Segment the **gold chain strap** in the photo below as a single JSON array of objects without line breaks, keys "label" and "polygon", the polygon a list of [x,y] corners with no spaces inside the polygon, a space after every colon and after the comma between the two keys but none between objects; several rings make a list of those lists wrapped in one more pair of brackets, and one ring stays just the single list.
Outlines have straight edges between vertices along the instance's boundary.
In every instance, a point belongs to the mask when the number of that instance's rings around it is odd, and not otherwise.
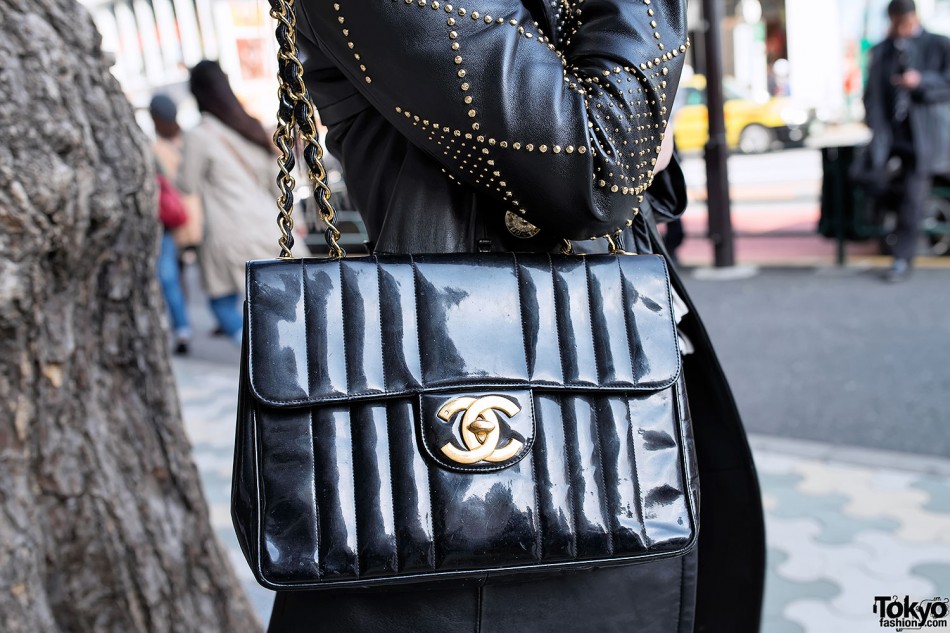
[{"label": "gold chain strap", "polygon": [[296,20],[294,12],[294,0],[271,0],[270,14],[277,22],[279,99],[278,126],[273,138],[280,153],[278,160],[279,173],[277,180],[281,192],[278,201],[278,225],[281,235],[278,241],[280,248],[280,258],[292,258],[294,220],[292,216],[294,200],[293,194],[295,183],[292,173],[295,163],[295,129],[299,130],[304,142],[303,152],[319,213],[327,228],[325,236],[331,258],[341,258],[346,255],[339,243],[341,233],[334,225],[335,212],[330,201],[331,191],[326,182],[327,176],[323,163],[323,149],[319,142],[315,118],[315,109],[307,93],[303,77],[303,66],[299,60],[296,42]]}]

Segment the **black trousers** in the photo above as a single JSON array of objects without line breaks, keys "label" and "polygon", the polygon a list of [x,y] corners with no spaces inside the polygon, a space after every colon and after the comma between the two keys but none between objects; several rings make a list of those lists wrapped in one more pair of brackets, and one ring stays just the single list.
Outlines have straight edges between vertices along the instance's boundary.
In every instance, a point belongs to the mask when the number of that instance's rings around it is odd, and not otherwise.
[{"label": "black trousers", "polygon": [[917,158],[910,155],[901,157],[903,165],[901,175],[902,195],[897,217],[897,224],[895,232],[896,240],[893,251],[893,256],[897,259],[913,260],[916,255],[920,229],[923,218],[924,206],[932,187],[932,176],[924,169],[920,169]]},{"label": "black trousers", "polygon": [[493,580],[485,582],[447,582],[376,589],[297,592],[278,592],[267,633],[527,633],[556,631],[564,633],[692,633],[696,583],[696,550],[684,557],[631,566]]}]

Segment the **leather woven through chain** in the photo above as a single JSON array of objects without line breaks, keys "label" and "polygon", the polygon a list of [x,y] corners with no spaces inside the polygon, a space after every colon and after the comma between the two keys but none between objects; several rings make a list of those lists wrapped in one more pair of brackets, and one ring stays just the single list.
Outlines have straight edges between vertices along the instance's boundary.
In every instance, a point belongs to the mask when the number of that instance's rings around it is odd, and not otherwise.
[{"label": "leather woven through chain", "polygon": [[331,257],[342,258],[346,253],[339,244],[340,232],[334,225],[335,212],[330,201],[331,191],[326,181],[327,175],[322,161],[323,149],[319,142],[314,107],[304,84],[302,64],[299,60],[296,42],[296,20],[294,10],[294,0],[270,0],[270,15],[277,21],[279,104],[277,116],[278,125],[273,138],[279,152],[277,182],[281,192],[278,198],[278,224],[281,235],[278,241],[280,248],[279,258],[292,258],[294,220],[293,215],[295,181],[292,174],[296,164],[295,155],[296,143],[295,132],[299,131],[303,141],[303,153],[319,214],[327,227],[325,235]]}]

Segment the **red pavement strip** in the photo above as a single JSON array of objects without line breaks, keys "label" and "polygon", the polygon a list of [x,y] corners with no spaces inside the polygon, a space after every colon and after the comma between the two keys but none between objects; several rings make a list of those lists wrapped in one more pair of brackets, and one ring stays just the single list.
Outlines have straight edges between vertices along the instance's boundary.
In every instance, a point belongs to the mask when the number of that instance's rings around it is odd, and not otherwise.
[{"label": "red pavement strip", "polygon": [[[765,267],[832,267],[836,265],[836,242],[817,235],[806,236],[772,237],[737,237],[735,243],[736,259],[739,264],[755,265]],[[708,239],[700,237],[688,237],[677,253],[681,265],[689,267],[704,267],[712,265],[714,260],[712,243]],[[847,248],[847,266],[861,268],[884,268],[890,264],[891,258],[878,255],[877,246],[873,241],[862,243],[848,243]],[[921,257],[914,261],[919,268],[950,268],[950,257]]]},{"label": "red pavement strip", "polygon": [[[817,228],[820,211],[817,201],[818,191],[810,192],[799,183],[793,187],[767,187],[743,186],[734,190],[734,203],[731,213],[733,228],[737,235],[735,243],[737,263],[769,267],[832,267],[836,265],[837,250],[835,241],[818,235]],[[687,238],[677,254],[682,265],[701,267],[712,265],[714,259],[712,243],[704,237],[708,230],[708,212],[702,198],[706,194],[704,189],[691,189],[690,204],[682,219]],[[865,268],[886,268],[892,259],[880,255],[874,240],[859,243],[848,243],[846,247],[846,259],[848,267]],[[950,257],[921,257],[914,261],[919,268],[950,268]],[[769,235],[769,233],[795,233],[798,235]],[[803,195],[811,200],[802,201]]]}]

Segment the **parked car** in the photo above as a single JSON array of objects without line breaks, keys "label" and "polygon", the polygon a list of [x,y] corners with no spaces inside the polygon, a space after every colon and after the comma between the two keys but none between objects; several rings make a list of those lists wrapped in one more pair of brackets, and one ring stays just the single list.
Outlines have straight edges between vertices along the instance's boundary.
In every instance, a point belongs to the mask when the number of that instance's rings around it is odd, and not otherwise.
[{"label": "parked car", "polygon": [[[728,148],[750,154],[760,153],[782,147],[802,144],[808,136],[815,115],[789,97],[774,97],[762,102],[746,97],[728,81],[724,83],[726,137]],[[708,139],[708,117],[705,75],[693,74],[681,84],[673,121],[675,141],[680,152],[702,150]]]}]

